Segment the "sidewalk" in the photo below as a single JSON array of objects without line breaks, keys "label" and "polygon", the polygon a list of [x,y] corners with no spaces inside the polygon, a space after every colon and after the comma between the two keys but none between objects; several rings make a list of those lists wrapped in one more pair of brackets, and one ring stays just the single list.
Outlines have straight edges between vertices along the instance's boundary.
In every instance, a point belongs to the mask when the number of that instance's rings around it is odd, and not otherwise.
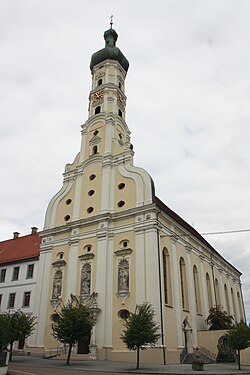
[{"label": "sidewalk", "polygon": [[[69,366],[66,366],[65,360],[58,360],[45,359],[29,356],[20,357],[18,356],[13,358],[13,361],[9,367],[8,375],[17,375],[23,367],[28,367],[41,368],[39,367],[54,369],[67,369],[72,371],[103,372],[118,373],[163,374],[197,374],[197,371],[193,371],[190,364],[176,365],[141,365],[141,369],[137,370],[135,368],[135,364],[120,362],[101,361],[93,360],[80,361],[74,360],[71,361]],[[221,375],[246,374],[250,375],[250,366],[242,366],[242,370],[240,372],[238,369],[237,363],[229,364],[206,364],[201,374]]]}]

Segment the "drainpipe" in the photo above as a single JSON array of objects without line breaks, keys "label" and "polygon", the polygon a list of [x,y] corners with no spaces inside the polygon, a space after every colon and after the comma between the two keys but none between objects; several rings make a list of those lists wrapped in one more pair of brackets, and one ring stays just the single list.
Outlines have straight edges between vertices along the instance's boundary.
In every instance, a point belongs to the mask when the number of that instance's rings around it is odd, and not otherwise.
[{"label": "drainpipe", "polygon": [[158,262],[159,280],[159,290],[160,306],[160,310],[161,328],[161,336],[162,342],[163,358],[163,362],[165,366],[166,364],[166,357],[164,339],[164,335],[163,316],[163,308],[162,293],[162,289],[161,270],[160,251],[160,246],[159,231],[158,227],[159,219],[158,219],[160,211],[157,214],[157,238],[158,256]]}]

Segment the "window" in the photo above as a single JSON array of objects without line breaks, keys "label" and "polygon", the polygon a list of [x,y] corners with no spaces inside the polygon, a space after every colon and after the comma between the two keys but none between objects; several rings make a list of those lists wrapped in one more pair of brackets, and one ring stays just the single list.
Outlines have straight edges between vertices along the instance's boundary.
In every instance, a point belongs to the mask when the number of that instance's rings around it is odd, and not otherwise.
[{"label": "window", "polygon": [[94,175],[93,173],[91,176],[90,174],[89,180],[94,180],[96,177],[95,173]]},{"label": "window", "polygon": [[193,273],[194,289],[195,293],[196,309],[197,314],[200,314],[202,312],[201,307],[200,289],[199,282],[198,270],[195,264],[193,267]]},{"label": "window", "polygon": [[164,248],[162,253],[163,257],[163,265],[164,291],[164,296],[165,304],[171,305],[172,304],[171,285],[170,265],[169,253],[167,249],[165,248]]},{"label": "window", "polygon": [[98,152],[98,147],[97,146],[93,146],[92,151],[92,155],[99,153]]},{"label": "window", "polygon": [[71,199],[67,199],[66,201],[66,205],[68,205],[73,201]]},{"label": "window", "polygon": [[213,306],[212,297],[211,285],[210,281],[210,277],[208,273],[206,273],[206,282],[207,288],[208,304],[210,309]]},{"label": "window", "polygon": [[102,79],[99,79],[98,82],[98,86],[102,85]]},{"label": "window", "polygon": [[27,274],[26,278],[33,278],[34,268],[34,264],[31,264],[27,266]]},{"label": "window", "polygon": [[229,299],[227,286],[228,285],[224,284],[224,290],[226,302],[226,310],[228,314],[230,314]]},{"label": "window", "polygon": [[122,200],[118,202],[117,205],[119,207],[123,207],[125,204],[126,203]]},{"label": "window", "polygon": [[130,313],[128,310],[124,309],[120,310],[118,313],[118,317],[121,319],[125,320],[129,317]]},{"label": "window", "polygon": [[119,108],[118,113],[118,115],[122,118],[123,117],[122,112]]},{"label": "window", "polygon": [[95,109],[95,114],[99,114],[101,111],[101,106],[97,106]]},{"label": "window", "polygon": [[88,213],[90,213],[94,211],[94,208],[93,207],[89,207],[87,210]]},{"label": "window", "polygon": [[121,183],[118,185],[118,189],[121,190],[125,188],[125,183]]},{"label": "window", "polygon": [[179,264],[180,268],[180,274],[181,290],[182,308],[186,310],[188,309],[188,301],[187,286],[186,269],[186,267],[184,259],[181,256]]},{"label": "window", "polygon": [[0,282],[5,282],[6,273],[6,269],[2,269],[1,271],[0,278]]},{"label": "window", "polygon": [[2,294],[0,294],[0,307],[1,309],[2,298]]},{"label": "window", "polygon": [[128,245],[128,242],[127,241],[123,241],[123,246],[125,249]]},{"label": "window", "polygon": [[240,319],[241,320],[245,319],[244,318],[244,315],[242,307],[241,299],[240,294],[241,293],[237,292],[237,303],[239,307]]},{"label": "window", "polygon": [[91,196],[96,192],[94,190],[90,190],[88,193],[89,196]]},{"label": "window", "polygon": [[236,321],[236,308],[234,294],[233,288],[231,288],[231,296],[232,302],[233,312],[233,316]]},{"label": "window", "polygon": [[68,221],[70,219],[70,215],[66,215],[64,218],[65,221]]},{"label": "window", "polygon": [[9,295],[8,308],[14,308],[15,302],[15,295],[17,294],[13,293],[10,293]]},{"label": "window", "polygon": [[120,81],[118,84],[118,85],[120,89],[122,89],[122,85]]},{"label": "window", "polygon": [[218,280],[216,277],[215,279],[215,293],[216,305],[221,305],[221,302],[220,293]]},{"label": "window", "polygon": [[19,274],[19,267],[14,267],[13,270],[12,281],[14,281],[18,280]]},{"label": "window", "polygon": [[30,302],[31,292],[24,292],[23,303],[23,307],[28,307],[30,306]]}]

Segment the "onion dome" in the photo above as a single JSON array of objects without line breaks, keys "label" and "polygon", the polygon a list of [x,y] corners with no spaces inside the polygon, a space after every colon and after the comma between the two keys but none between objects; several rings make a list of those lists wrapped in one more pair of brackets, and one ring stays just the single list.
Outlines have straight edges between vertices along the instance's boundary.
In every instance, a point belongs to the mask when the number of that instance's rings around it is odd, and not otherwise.
[{"label": "onion dome", "polygon": [[127,72],[127,71],[129,67],[129,63],[125,56],[123,54],[117,46],[116,48],[116,43],[118,36],[118,35],[114,29],[113,30],[112,25],[111,23],[111,28],[104,33],[105,44],[104,48],[94,53],[91,58],[90,67],[91,71],[96,64],[98,64],[107,59],[114,60],[118,61],[125,71]]}]

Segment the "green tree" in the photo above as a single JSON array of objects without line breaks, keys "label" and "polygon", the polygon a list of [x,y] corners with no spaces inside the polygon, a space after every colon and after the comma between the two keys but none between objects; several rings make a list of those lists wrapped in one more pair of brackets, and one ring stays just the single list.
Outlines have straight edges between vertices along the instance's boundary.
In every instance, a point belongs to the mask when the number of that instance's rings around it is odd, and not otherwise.
[{"label": "green tree", "polygon": [[228,329],[232,327],[233,325],[234,318],[230,315],[225,311],[224,312],[222,308],[219,304],[218,306],[212,307],[210,308],[208,317],[205,321],[206,324],[210,326],[208,330],[215,330]]},{"label": "green tree", "polygon": [[154,320],[155,313],[153,308],[151,304],[147,303],[145,303],[136,306],[135,313],[131,313],[124,323],[124,328],[123,333],[121,336],[122,341],[126,344],[127,348],[134,351],[137,350],[137,358],[136,369],[139,369],[139,363],[140,349],[147,345],[154,345],[157,341],[161,335],[158,332],[159,326]]},{"label": "green tree", "polygon": [[5,313],[0,315],[0,351],[7,347],[8,344],[10,344],[10,357],[9,359],[11,362],[12,358],[13,346],[14,342],[20,340],[24,339],[29,336],[33,332],[35,324],[35,318],[24,314],[22,311],[18,310],[19,311]]},{"label": "green tree", "polygon": [[72,348],[79,340],[87,340],[96,321],[95,317],[92,313],[90,308],[86,306],[81,304],[76,298],[72,299],[66,304],[62,306],[61,310],[58,315],[57,319],[52,325],[53,335],[56,339],[65,344],[69,344],[69,347],[66,364],[69,365]]},{"label": "green tree", "polygon": [[229,339],[229,345],[232,349],[237,350],[238,358],[238,366],[239,370],[241,369],[240,358],[240,354],[241,350],[245,349],[249,347],[250,347],[250,328],[245,322],[241,321],[240,323],[236,323],[227,333],[227,335]]},{"label": "green tree", "polygon": [[10,344],[10,356],[9,361],[13,360],[12,359],[13,345],[15,341],[22,340],[26,338],[31,335],[31,334],[34,330],[35,322],[36,318],[25,314],[22,311],[18,310],[15,312],[10,312],[3,314],[5,317],[7,323],[6,323],[8,327],[8,333],[9,337],[8,344]]},{"label": "green tree", "polygon": [[6,314],[0,314],[0,353],[6,348],[9,343],[9,321]]}]

